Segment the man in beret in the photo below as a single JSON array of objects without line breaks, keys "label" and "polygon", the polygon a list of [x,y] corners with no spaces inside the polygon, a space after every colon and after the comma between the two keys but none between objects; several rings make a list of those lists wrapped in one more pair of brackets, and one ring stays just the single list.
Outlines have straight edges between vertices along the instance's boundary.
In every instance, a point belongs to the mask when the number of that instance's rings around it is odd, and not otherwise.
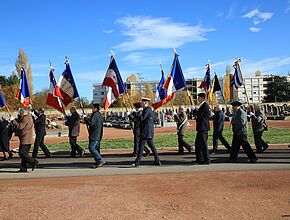
[{"label": "man in beret", "polygon": [[150,101],[150,99],[146,97],[142,97],[142,103],[143,109],[142,114],[140,118],[141,122],[140,133],[140,137],[139,148],[137,157],[135,161],[131,166],[133,167],[137,167],[141,164],[140,163],[142,157],[145,144],[147,143],[153,153],[155,161],[154,161],[153,165],[158,166],[162,165],[161,164],[157,151],[154,145],[154,119],[152,110],[150,106],[149,107]]},{"label": "man in beret", "polygon": [[209,119],[210,115],[209,106],[206,102],[205,99],[205,93],[199,93],[197,99],[196,104],[199,104],[199,107],[197,111],[194,105],[190,106],[193,112],[193,116],[195,116],[196,120],[196,130],[197,132],[195,142],[195,149],[196,159],[195,163],[198,164],[210,164],[210,159],[208,149],[208,132],[210,129]]},{"label": "man in beret", "polygon": [[238,157],[239,150],[241,145],[249,158],[250,159],[250,163],[254,163],[258,160],[250,145],[247,139],[247,115],[245,111],[241,108],[242,103],[238,101],[234,101],[230,104],[233,106],[234,116],[233,116],[231,121],[233,134],[232,147],[230,155],[229,162],[236,162]]},{"label": "man in beret", "polygon": [[[141,102],[137,102],[133,104],[135,105],[134,106],[136,111],[135,111],[131,114],[128,115],[129,118],[132,122],[133,120],[133,125],[134,143],[134,148],[132,156],[137,156],[139,147],[140,135],[141,120],[142,112],[142,106]],[[145,146],[144,145],[145,156],[147,156],[150,154],[150,150]]]}]

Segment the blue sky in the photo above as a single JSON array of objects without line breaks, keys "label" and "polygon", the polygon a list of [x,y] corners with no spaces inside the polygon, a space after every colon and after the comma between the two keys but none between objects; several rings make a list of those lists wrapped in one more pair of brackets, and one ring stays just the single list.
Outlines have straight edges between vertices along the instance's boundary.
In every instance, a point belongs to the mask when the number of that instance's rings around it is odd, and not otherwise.
[{"label": "blue sky", "polygon": [[77,0],[52,0],[48,1],[30,0],[0,0],[0,75],[8,75],[15,69],[14,65],[19,48],[23,48],[27,54],[33,71],[33,81],[36,92],[49,86],[49,60],[56,69],[55,73],[57,79],[64,69],[64,56],[68,56],[80,95],[92,100],[92,84],[102,81],[109,63],[110,55],[110,50],[114,50],[117,63],[124,81],[131,73],[141,73],[145,80],[159,80],[160,76],[159,60],[161,60],[166,74],[168,73],[173,57],[173,48],[175,47],[180,56],[180,62],[186,78],[203,77],[205,64],[210,60],[213,70],[220,76],[225,75],[226,64],[232,65],[234,60],[238,57],[242,59],[241,67],[244,75],[253,75],[255,71],[259,69],[265,74],[287,74],[290,69],[290,31],[289,27],[290,17],[290,0],[255,1],[227,1],[157,0],[138,1],[134,0],[111,1]]}]

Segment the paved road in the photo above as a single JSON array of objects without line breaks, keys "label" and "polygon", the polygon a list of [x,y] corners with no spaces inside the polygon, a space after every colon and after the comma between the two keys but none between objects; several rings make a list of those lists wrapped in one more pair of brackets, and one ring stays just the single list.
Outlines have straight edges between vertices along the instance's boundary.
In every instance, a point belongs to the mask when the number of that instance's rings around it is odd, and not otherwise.
[{"label": "paved road", "polygon": [[0,179],[31,178],[46,178],[55,177],[78,176],[114,175],[123,174],[138,174],[161,173],[192,172],[212,172],[235,171],[246,171],[269,170],[290,170],[290,149],[285,145],[272,145],[270,149],[263,153],[257,155],[259,159],[256,164],[249,164],[246,156],[242,151],[240,154],[238,163],[224,163],[228,157],[226,151],[222,150],[217,154],[212,156],[212,163],[209,165],[192,165],[192,161],[196,159],[193,154],[177,155],[175,149],[169,149],[159,150],[162,163],[161,167],[152,166],[153,155],[143,159],[140,167],[136,168],[130,168],[130,165],[134,158],[129,157],[128,151],[113,150],[111,151],[104,151],[104,156],[107,163],[104,167],[96,169],[89,169],[90,165],[94,162],[89,153],[86,153],[85,157],[81,158],[68,158],[68,152],[54,152],[52,158],[44,159],[41,154],[39,160],[40,164],[35,171],[27,173],[17,173],[20,163],[20,158],[14,158],[8,161],[0,161]]}]

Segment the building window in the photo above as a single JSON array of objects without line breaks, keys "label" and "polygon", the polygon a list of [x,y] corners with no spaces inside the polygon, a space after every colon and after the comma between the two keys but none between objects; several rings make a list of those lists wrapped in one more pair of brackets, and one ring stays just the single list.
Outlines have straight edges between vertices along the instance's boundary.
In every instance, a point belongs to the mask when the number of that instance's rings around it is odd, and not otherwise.
[{"label": "building window", "polygon": [[104,92],[101,92],[101,95],[104,95]]}]

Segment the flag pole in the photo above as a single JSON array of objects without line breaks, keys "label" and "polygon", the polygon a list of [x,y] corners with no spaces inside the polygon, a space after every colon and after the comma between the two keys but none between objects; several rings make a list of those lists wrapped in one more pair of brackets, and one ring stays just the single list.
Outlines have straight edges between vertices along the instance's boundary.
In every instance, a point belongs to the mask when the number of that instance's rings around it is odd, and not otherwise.
[{"label": "flag pole", "polygon": [[8,106],[9,105],[5,105],[5,107],[10,117],[12,116],[12,115]]},{"label": "flag pole", "polygon": [[243,81],[243,85],[246,98],[248,106],[249,108],[250,105],[249,100],[246,89],[244,78],[241,70],[240,67],[239,62],[240,64],[241,60],[239,57],[238,60],[237,58],[235,62],[238,66],[241,74],[241,77]]}]

